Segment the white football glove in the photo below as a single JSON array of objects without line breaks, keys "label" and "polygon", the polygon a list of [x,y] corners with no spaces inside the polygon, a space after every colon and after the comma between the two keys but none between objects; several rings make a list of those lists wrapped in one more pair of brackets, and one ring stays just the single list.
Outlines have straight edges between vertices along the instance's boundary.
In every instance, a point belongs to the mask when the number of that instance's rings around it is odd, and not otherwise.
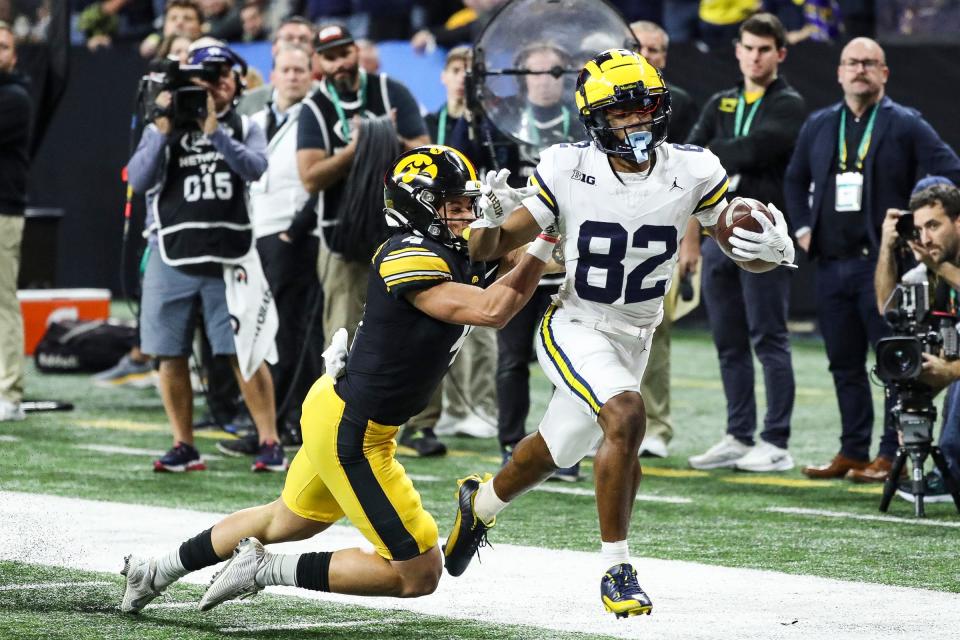
[{"label": "white football glove", "polygon": [[759,222],[763,229],[761,233],[752,232],[738,227],[734,228],[729,241],[733,247],[732,251],[737,260],[748,261],[756,259],[793,268],[797,268],[794,263],[795,249],[784,216],[774,204],[770,203],[766,206],[774,217],[775,223],[771,223],[763,213],[755,209],[751,213],[752,217]]},{"label": "white football glove", "polygon": [[510,174],[509,169],[502,169],[498,172],[488,171],[480,188],[481,195],[478,201],[481,217],[470,226],[477,227],[497,227],[501,226],[509,214],[520,205],[523,199],[536,194],[540,189],[534,185],[515,189],[508,185],[507,180]]},{"label": "white football glove", "polygon": [[346,363],[348,352],[348,331],[344,328],[340,328],[334,334],[330,344],[327,349],[322,352],[325,368],[325,373],[336,379],[341,376]]}]

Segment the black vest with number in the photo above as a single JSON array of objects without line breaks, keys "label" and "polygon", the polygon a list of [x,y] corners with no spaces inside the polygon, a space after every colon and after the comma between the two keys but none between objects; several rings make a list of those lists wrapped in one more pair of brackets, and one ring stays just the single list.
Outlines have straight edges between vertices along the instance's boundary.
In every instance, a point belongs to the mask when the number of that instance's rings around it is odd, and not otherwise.
[{"label": "black vest with number", "polygon": [[[201,131],[177,132],[167,147],[166,175],[156,202],[155,218],[161,255],[165,263],[176,266],[216,262],[237,264],[252,248],[253,234],[248,211],[246,182],[230,168],[224,157]],[[242,142],[244,138],[243,118],[232,110],[219,121],[233,139]]]}]

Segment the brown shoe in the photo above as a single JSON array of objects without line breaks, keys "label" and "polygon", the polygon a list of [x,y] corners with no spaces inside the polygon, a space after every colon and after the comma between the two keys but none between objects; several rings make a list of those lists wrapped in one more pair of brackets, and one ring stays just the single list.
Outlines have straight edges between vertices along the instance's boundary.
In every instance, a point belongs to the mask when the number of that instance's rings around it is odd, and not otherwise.
[{"label": "brown shoe", "polygon": [[861,470],[868,466],[868,462],[855,460],[847,457],[842,454],[837,454],[828,464],[820,466],[806,466],[802,468],[802,473],[807,476],[814,479],[827,479],[842,478],[849,472],[853,470]]},{"label": "brown shoe", "polygon": [[[885,456],[878,455],[869,465],[862,469],[853,469],[849,471],[845,477],[855,483],[880,483],[886,480],[892,468],[893,460]],[[901,478],[907,478],[907,473],[906,464],[901,471]]]}]

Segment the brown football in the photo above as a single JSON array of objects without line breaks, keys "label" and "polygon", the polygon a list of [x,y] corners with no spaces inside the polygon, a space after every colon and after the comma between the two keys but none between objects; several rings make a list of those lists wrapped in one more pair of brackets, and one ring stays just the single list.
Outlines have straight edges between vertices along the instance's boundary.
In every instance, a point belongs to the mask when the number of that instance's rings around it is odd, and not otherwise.
[{"label": "brown football", "polygon": [[751,216],[751,211],[760,210],[771,222],[775,222],[774,216],[763,203],[755,199],[742,197],[735,197],[722,212],[716,224],[716,239],[728,254],[733,248],[729,241],[734,228],[740,227],[746,230],[759,233],[763,231],[761,224]]}]

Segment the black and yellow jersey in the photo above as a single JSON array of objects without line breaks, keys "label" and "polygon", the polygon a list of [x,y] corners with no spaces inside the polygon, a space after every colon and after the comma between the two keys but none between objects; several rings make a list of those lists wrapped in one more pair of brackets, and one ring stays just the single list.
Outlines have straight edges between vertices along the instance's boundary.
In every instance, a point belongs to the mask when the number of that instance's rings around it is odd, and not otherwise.
[{"label": "black and yellow jersey", "polygon": [[449,281],[485,287],[495,280],[497,268],[496,264],[470,263],[466,257],[431,239],[405,232],[393,235],[377,251],[372,259],[365,310],[347,360],[345,375],[337,381],[336,392],[351,409],[380,424],[401,425],[424,408],[462,345],[470,328],[437,320],[416,309],[405,297],[407,293]]}]

